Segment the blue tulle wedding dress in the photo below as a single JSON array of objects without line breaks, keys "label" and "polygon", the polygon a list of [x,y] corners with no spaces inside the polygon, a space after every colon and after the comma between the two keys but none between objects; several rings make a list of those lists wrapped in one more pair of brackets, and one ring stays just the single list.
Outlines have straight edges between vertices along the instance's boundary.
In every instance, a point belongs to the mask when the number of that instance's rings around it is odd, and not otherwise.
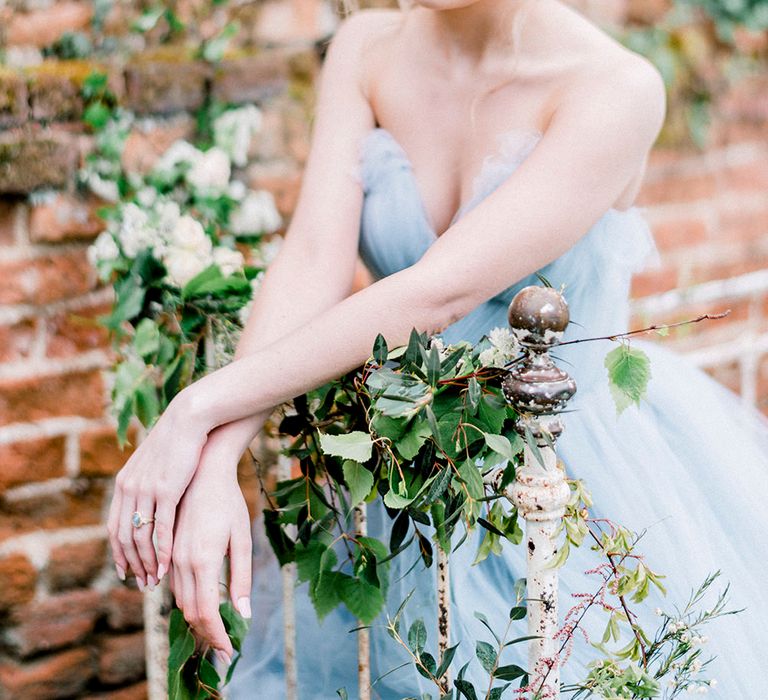
[{"label": "blue tulle wedding dress", "polygon": [[[594,498],[594,513],[646,533],[639,546],[650,567],[666,575],[667,597],[655,593],[635,608],[650,634],[657,628],[656,606],[672,612],[711,571],[723,571],[714,588],[730,581],[730,607],[747,608],[739,615],[720,618],[708,626],[704,657],[717,655],[706,675],[718,679],[708,696],[732,700],[758,700],[768,697],[766,670],[768,658],[768,510],[768,421],[678,354],[653,341],[632,340],[650,356],[652,374],[645,400],[618,415],[609,392],[603,358],[615,345],[607,340],[561,347],[556,353],[579,386],[557,448],[570,476],[584,479]],[[564,339],[598,336],[628,330],[630,275],[657,257],[653,236],[640,208],[609,209],[571,249],[539,271],[557,288],[563,285],[572,320]],[[378,126],[368,133],[362,145],[359,176],[365,195],[361,222],[360,253],[375,277],[384,277],[415,263],[437,237],[429,224],[407,156],[390,132]],[[505,543],[504,552],[472,567],[481,530],[451,555],[452,643],[461,641],[454,668],[474,658],[475,640],[489,637],[473,613],[477,610],[502,627],[514,598],[514,581],[525,575],[525,548]],[[240,662],[225,695],[231,698],[284,698],[282,592],[278,567],[258,520],[254,525],[253,619]],[[303,700],[335,698],[337,688],[346,687],[350,698],[357,697],[355,619],[344,609],[338,609],[318,624],[305,583],[296,592],[299,697]],[[409,572],[417,555],[402,555],[391,562],[388,610],[392,613],[413,588],[415,593],[405,610],[404,625],[421,616],[427,624],[430,651],[436,646],[435,573],[419,564]],[[542,135],[537,131],[511,130],[501,135],[498,151],[486,157],[475,180],[473,197],[456,213],[455,220],[490,193],[525,159]],[[440,334],[446,342],[475,341],[496,326],[506,327],[507,306],[518,289],[541,281],[531,274],[477,308]],[[586,546],[573,550],[561,573],[561,614],[576,602],[570,594],[595,590],[597,579],[584,573],[599,561]],[[392,700],[437,691],[408,664],[375,684],[372,696]],[[371,639],[373,679],[408,660],[382,626],[374,626]],[[580,636],[561,674],[564,683],[582,679],[596,652]],[[369,508],[369,533],[387,540],[391,522],[381,508]],[[475,658],[466,675],[485,693],[488,678]],[[597,614],[584,622],[591,639],[599,642],[606,618]],[[505,662],[527,666],[524,643],[505,651]],[[517,633],[526,634],[523,621]]]}]

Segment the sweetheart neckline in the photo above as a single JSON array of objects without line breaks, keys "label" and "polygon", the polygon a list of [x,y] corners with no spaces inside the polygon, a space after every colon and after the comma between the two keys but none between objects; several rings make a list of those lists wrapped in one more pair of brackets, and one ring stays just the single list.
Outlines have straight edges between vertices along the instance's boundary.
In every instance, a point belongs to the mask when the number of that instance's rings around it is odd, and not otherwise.
[{"label": "sweetheart neckline", "polygon": [[[431,222],[419,185],[415,177],[412,161],[392,132],[385,127],[375,126],[370,129],[366,136],[366,144],[371,135],[378,132],[384,134],[396,147],[407,166],[407,172],[414,188],[424,222],[428,231],[434,240],[438,239],[456,223],[468,207],[477,197],[479,193],[479,184],[487,171],[488,166],[499,160],[506,164],[514,162],[514,160],[505,160],[505,148],[508,138],[514,134],[534,136],[537,143],[545,133],[540,130],[528,128],[516,127],[502,131],[496,137],[499,144],[498,148],[484,156],[479,169],[472,181],[472,192],[467,200],[459,206],[450,221],[447,228],[442,234],[438,234]],[[611,212],[620,215],[636,214],[639,210],[639,206],[634,204],[626,209],[608,208],[605,213]],[[527,158],[527,153],[518,166]],[[513,155],[519,155],[521,148]]]}]

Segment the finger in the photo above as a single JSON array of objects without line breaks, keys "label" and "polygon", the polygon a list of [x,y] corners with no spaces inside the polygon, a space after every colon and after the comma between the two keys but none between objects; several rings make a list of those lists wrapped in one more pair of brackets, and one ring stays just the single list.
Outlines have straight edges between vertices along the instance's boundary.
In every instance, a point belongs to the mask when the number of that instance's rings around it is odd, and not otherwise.
[{"label": "finger", "polygon": [[229,666],[234,651],[219,613],[219,592],[218,571],[215,567],[207,566],[195,570],[196,598],[198,625],[199,632],[212,646],[225,653],[227,658],[218,655],[222,662]]},{"label": "finger", "polygon": [[193,629],[197,623],[197,611],[194,598],[194,579],[190,569],[186,566],[179,562],[174,561],[172,565],[172,573],[174,585],[176,605],[181,610],[186,621]]},{"label": "finger", "polygon": [[248,526],[233,528],[230,538],[230,594],[233,605],[245,619],[251,619],[251,608],[250,601],[252,566],[252,551],[251,534]]},{"label": "finger", "polygon": [[116,486],[113,495],[107,520],[107,529],[112,556],[116,568],[117,574],[121,581],[125,581],[128,567],[128,562],[124,555],[121,545],[118,538],[119,526],[119,517],[121,510],[121,489]]},{"label": "finger", "polygon": [[118,539],[125,557],[136,578],[138,587],[143,591],[146,584],[147,576],[137,551],[134,539],[132,520],[133,513],[136,511],[136,501],[126,490],[121,500],[121,507],[118,525]]},{"label": "finger", "polygon": [[[157,578],[157,561],[152,536],[155,522],[148,522],[133,530],[133,537],[135,546],[143,567],[147,575],[146,582],[150,589],[154,589]],[[153,498],[146,496],[140,496],[137,502],[137,510],[143,518],[154,519],[155,504]]]},{"label": "finger", "polygon": [[171,567],[171,561],[173,545],[173,535],[175,520],[176,508],[168,498],[159,498],[155,506],[155,515],[154,532],[156,537],[157,547],[157,560],[158,564],[157,573],[157,581],[159,582],[165,573]]}]

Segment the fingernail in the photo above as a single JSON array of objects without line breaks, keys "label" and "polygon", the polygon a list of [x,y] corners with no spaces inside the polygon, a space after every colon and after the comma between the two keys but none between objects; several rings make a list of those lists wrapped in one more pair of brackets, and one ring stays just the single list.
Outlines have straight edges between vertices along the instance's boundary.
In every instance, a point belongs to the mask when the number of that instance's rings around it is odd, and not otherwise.
[{"label": "fingernail", "polygon": [[137,586],[142,593],[145,589],[145,584],[141,578],[137,577],[136,576],[136,580]]},{"label": "fingernail", "polygon": [[154,578],[150,575],[147,580],[147,585],[150,591],[153,591],[156,585],[156,582]]},{"label": "fingernail", "polygon": [[126,574],[124,569],[118,564],[115,565],[117,573],[117,574],[119,578],[122,582],[126,580]]},{"label": "fingernail", "polygon": [[228,667],[231,663],[231,660],[228,654],[223,651],[219,650],[216,654],[218,658],[224,666]]},{"label": "fingernail", "polygon": [[166,572],[166,568],[164,564],[160,564],[157,573],[158,583],[161,581]]},{"label": "fingernail", "polygon": [[245,619],[250,619],[252,615],[251,610],[250,602],[249,598],[244,596],[238,599],[237,605],[240,613]]}]

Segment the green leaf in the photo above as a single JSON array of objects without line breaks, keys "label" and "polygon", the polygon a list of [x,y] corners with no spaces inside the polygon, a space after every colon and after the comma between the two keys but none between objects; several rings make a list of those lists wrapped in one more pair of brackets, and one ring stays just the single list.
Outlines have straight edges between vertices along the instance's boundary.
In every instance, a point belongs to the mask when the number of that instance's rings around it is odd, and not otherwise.
[{"label": "green leaf", "polygon": [[236,651],[240,651],[248,629],[248,623],[234,607],[231,601],[227,600],[220,604],[219,609],[219,613],[222,619],[226,631]]},{"label": "green leaf", "polygon": [[486,443],[491,450],[499,455],[504,459],[510,461],[514,460],[516,453],[514,447],[508,438],[503,435],[496,435],[485,432],[483,433]]},{"label": "green leaf", "polygon": [[175,700],[188,697],[182,678],[183,667],[195,651],[195,641],[180,610],[175,607],[171,612],[169,627],[169,643],[170,647],[167,670],[168,678],[168,691],[169,697]]},{"label": "green leaf", "polygon": [[384,607],[384,596],[381,589],[358,578],[354,578],[343,574],[339,574],[337,588],[339,596],[353,615],[365,624],[370,624]]},{"label": "green leaf", "polygon": [[477,500],[484,496],[484,485],[478,468],[472,460],[465,460],[458,465],[459,475],[466,486],[470,497]]},{"label": "green leaf", "polygon": [[374,342],[372,355],[376,363],[380,366],[384,365],[388,357],[388,349],[386,341],[383,335],[379,332]]},{"label": "green leaf", "polygon": [[651,376],[649,359],[646,353],[625,343],[621,344],[605,356],[604,364],[608,371],[609,381],[609,387],[619,414],[623,412],[631,403],[639,404],[646,391],[648,382]]},{"label": "green leaf", "polygon": [[525,675],[526,671],[518,666],[512,664],[498,667],[494,675],[498,680],[507,681],[512,681]]},{"label": "green leaf", "polygon": [[148,318],[143,318],[137,325],[133,341],[133,346],[139,355],[146,359],[158,351],[160,347],[160,332],[158,327],[152,319]]},{"label": "green leaf", "polygon": [[339,572],[331,571],[323,571],[320,575],[311,581],[309,591],[317,616],[321,620],[339,604],[340,600],[338,590],[341,579],[346,575]]},{"label": "green leaf", "polygon": [[370,434],[360,431],[353,431],[345,434],[335,435],[319,433],[321,450],[326,454],[360,462],[364,462],[371,458],[373,444]]},{"label": "green leaf", "polygon": [[345,460],[342,466],[345,481],[348,487],[350,494],[350,507],[353,507],[364,500],[372,490],[374,482],[374,475],[360,463],[353,460]]},{"label": "green leaf", "polygon": [[408,461],[413,460],[426,440],[431,434],[431,430],[427,421],[422,419],[414,419],[414,423],[411,427],[395,444],[395,446],[402,457]]},{"label": "green leaf", "polygon": [[426,644],[427,638],[427,632],[423,620],[420,618],[413,622],[408,632],[408,644],[410,649],[417,657],[421,655]]},{"label": "green leaf", "polygon": [[492,673],[497,661],[497,655],[496,651],[491,644],[483,641],[478,641],[476,644],[476,655],[484,669],[489,673]]}]

